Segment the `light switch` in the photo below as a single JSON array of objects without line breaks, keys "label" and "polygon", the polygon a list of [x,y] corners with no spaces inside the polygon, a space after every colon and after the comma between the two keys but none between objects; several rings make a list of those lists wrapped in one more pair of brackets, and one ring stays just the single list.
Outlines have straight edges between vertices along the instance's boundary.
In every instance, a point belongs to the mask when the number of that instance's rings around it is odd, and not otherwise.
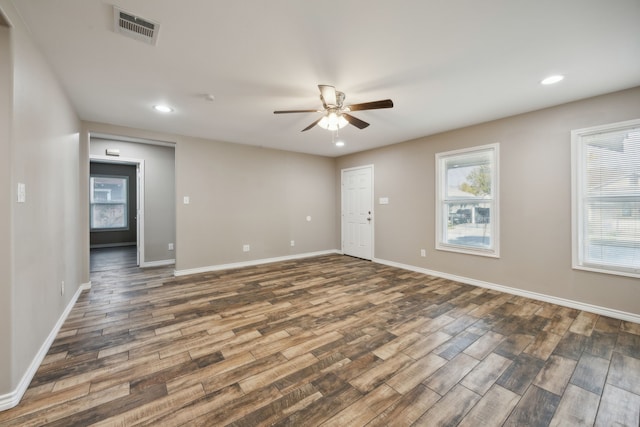
[{"label": "light switch", "polygon": [[190,197],[188,196],[184,196],[183,199],[183,204],[187,205],[188,204],[190,203]]},{"label": "light switch", "polygon": [[20,203],[25,203],[26,201],[26,185],[23,183],[18,183],[17,186],[17,202]]}]

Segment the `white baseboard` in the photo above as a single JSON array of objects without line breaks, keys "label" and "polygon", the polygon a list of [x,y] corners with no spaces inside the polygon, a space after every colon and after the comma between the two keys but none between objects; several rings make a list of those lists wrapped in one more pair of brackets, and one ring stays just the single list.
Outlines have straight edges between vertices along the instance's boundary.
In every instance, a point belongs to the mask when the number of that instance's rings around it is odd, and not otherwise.
[{"label": "white baseboard", "polygon": [[306,253],[270,258],[224,264],[181,270],[174,270],[174,276],[182,276],[201,273],[246,267],[270,263],[286,261],[312,257],[330,254],[337,254],[342,253],[336,249],[330,250]]},{"label": "white baseboard", "polygon": [[68,304],[34,358],[14,390],[9,393],[0,396],[0,412],[14,407],[19,404],[30,383],[56,337],[60,329],[74,306],[82,291],[87,290],[91,288],[91,281],[80,286]]},{"label": "white baseboard", "polygon": [[175,259],[169,259],[167,260],[163,260],[147,262],[144,262],[140,264],[140,268],[145,268],[158,267],[171,265],[175,264]]},{"label": "white baseboard", "polygon": [[636,323],[640,323],[640,315],[581,302],[533,292],[469,278],[436,271],[426,269],[414,266],[381,259],[373,259],[374,262],[399,268],[455,281],[471,285],[495,290],[506,293],[525,297],[558,305],[585,311],[617,319]]}]

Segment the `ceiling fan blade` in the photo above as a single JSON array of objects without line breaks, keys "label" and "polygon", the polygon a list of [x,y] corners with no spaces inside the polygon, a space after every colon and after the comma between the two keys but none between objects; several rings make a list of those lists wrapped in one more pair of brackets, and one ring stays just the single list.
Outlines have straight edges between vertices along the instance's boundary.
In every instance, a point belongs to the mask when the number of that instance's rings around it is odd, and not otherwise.
[{"label": "ceiling fan blade", "polygon": [[350,105],[347,108],[351,111],[369,110],[376,109],[393,108],[393,102],[390,98],[385,100],[382,100],[370,102],[356,104]]},{"label": "ceiling fan blade", "polygon": [[329,106],[337,106],[337,102],[336,91],[334,86],[326,85],[317,85],[321,93],[321,97],[325,108]]},{"label": "ceiling fan blade", "polygon": [[320,118],[315,121],[301,131],[302,132],[306,131],[312,128],[317,125],[322,118],[321,116]]},{"label": "ceiling fan blade", "polygon": [[280,110],[274,111],[274,114],[295,113],[299,113],[316,112],[322,112],[322,110],[311,109],[307,109],[305,110]]},{"label": "ceiling fan blade", "polygon": [[341,115],[351,124],[355,126],[360,129],[363,129],[369,126],[369,123],[368,123],[348,114],[344,113]]}]

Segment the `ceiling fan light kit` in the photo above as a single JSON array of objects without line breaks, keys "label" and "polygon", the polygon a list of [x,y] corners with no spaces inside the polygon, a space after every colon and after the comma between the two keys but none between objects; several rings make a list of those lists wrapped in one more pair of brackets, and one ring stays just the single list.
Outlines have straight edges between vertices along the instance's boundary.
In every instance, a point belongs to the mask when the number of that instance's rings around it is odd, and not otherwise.
[{"label": "ceiling fan light kit", "polygon": [[318,85],[320,92],[320,98],[323,104],[324,109],[320,110],[308,109],[310,110],[276,110],[273,114],[319,112],[324,115],[302,130],[303,132],[312,128],[317,125],[322,128],[327,130],[334,131],[342,128],[349,124],[361,129],[367,128],[370,124],[355,117],[349,113],[353,111],[357,111],[377,109],[392,108],[393,104],[391,99],[382,100],[364,103],[348,105],[344,106],[345,93],[336,90],[334,86],[326,85]]},{"label": "ceiling fan light kit", "polygon": [[326,115],[321,118],[317,125],[322,128],[328,130],[335,130],[343,128],[350,123],[344,118],[342,114],[331,111]]}]

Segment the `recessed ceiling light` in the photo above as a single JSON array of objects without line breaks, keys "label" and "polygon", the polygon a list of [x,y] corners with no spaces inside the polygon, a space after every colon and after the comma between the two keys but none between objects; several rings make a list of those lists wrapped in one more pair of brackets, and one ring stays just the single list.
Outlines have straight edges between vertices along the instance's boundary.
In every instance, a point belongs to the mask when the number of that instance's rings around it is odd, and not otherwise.
[{"label": "recessed ceiling light", "polygon": [[174,111],[171,107],[164,105],[154,105],[153,108],[157,111],[165,113],[169,113]]},{"label": "recessed ceiling light", "polygon": [[564,77],[563,75],[552,75],[542,80],[540,83],[544,85],[549,85],[560,82],[561,81],[565,78]]}]

